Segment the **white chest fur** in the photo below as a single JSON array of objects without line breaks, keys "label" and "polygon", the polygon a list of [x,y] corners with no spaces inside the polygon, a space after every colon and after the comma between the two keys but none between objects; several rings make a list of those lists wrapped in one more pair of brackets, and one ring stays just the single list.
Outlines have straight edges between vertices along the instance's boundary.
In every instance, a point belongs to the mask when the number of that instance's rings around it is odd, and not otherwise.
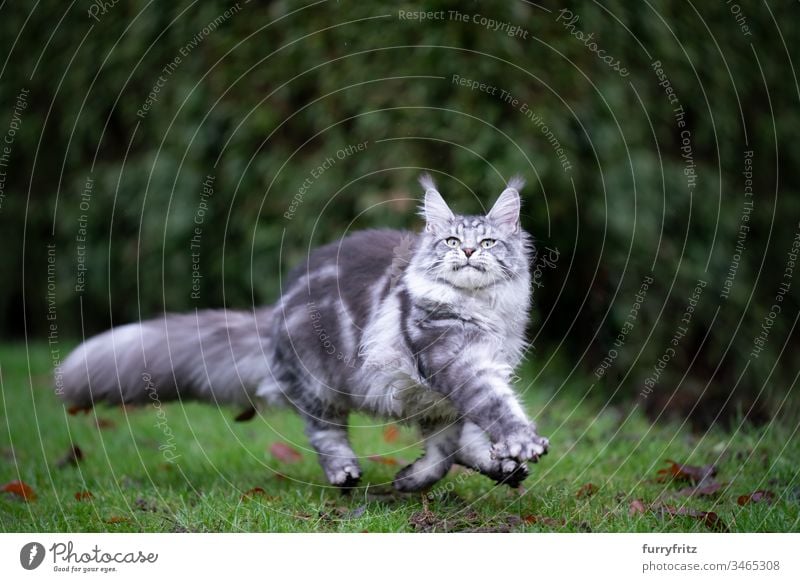
[{"label": "white chest fur", "polygon": [[[446,416],[452,413],[448,401],[428,388],[419,374],[414,355],[403,340],[401,312],[400,290],[395,290],[384,300],[365,330],[359,352],[363,363],[358,376],[364,389],[361,406],[379,414],[405,418],[411,415]],[[446,284],[429,281],[408,272],[404,282],[413,302],[423,302],[429,305],[439,305],[474,325],[480,332],[481,340],[468,349],[483,367],[496,367],[509,376],[521,358],[524,346],[524,335],[529,305],[529,286],[526,278],[515,279],[490,290],[466,293]]]}]

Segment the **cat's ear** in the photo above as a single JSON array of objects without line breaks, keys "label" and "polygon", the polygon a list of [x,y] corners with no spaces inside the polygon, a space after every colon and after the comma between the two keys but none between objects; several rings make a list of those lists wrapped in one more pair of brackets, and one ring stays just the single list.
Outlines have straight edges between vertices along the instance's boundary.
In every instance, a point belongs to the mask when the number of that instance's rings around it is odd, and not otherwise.
[{"label": "cat's ear", "polygon": [[509,228],[512,233],[516,233],[520,228],[520,213],[521,203],[519,191],[524,185],[524,181],[520,176],[516,176],[509,181],[506,188],[501,194],[487,215],[488,218],[502,227]]},{"label": "cat's ear", "polygon": [[431,176],[426,173],[419,177],[419,181],[425,191],[424,204],[421,209],[421,213],[426,221],[426,231],[431,232],[437,229],[445,228],[455,217],[453,213],[439,193]]}]

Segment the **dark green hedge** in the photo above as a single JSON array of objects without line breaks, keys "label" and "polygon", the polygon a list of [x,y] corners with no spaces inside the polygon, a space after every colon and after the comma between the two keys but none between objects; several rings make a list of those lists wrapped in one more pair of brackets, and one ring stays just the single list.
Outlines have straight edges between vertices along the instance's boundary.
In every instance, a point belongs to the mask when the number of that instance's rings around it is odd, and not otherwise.
[{"label": "dark green hedge", "polygon": [[[568,383],[604,397],[638,400],[657,413],[665,406],[705,423],[736,410],[761,419],[779,409],[794,383],[798,284],[783,273],[800,222],[798,81],[789,56],[800,41],[797,7],[788,3],[574,2],[565,13],[524,2],[428,2],[423,5],[356,2],[162,2],[74,3],[43,0],[34,8],[24,3],[2,8],[2,48],[7,57],[0,86],[0,131],[11,124],[19,94],[25,92],[3,182],[0,323],[9,336],[45,337],[53,323],[61,346],[109,325],[172,310],[221,305],[240,307],[276,300],[284,272],[313,246],[366,226],[415,227],[416,176],[422,168],[436,173],[442,190],[460,209],[477,211],[499,193],[504,179],[518,171],[528,179],[524,221],[550,260],[539,264],[534,361],[542,369],[559,362]],[[699,280],[706,282],[688,325],[680,323]],[[52,245],[55,300],[48,311],[48,245]],[[745,197],[745,152],[752,152],[752,197]],[[782,283],[792,283],[774,319],[768,316]],[[772,323],[757,358],[753,351],[765,320]],[[406,13],[423,9],[443,18],[420,21]],[[734,258],[741,224],[749,227]],[[213,182],[213,194],[202,195],[205,181]],[[651,275],[646,296],[635,297]]]}]

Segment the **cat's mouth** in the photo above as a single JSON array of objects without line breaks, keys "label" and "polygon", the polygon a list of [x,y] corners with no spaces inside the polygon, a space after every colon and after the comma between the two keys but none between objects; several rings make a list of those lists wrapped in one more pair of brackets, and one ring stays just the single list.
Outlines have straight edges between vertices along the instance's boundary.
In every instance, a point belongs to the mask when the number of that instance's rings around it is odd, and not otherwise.
[{"label": "cat's mouth", "polygon": [[485,268],[479,266],[474,264],[468,263],[461,265],[457,265],[454,270],[461,270],[467,268],[471,268],[476,270],[480,272],[485,272]]}]

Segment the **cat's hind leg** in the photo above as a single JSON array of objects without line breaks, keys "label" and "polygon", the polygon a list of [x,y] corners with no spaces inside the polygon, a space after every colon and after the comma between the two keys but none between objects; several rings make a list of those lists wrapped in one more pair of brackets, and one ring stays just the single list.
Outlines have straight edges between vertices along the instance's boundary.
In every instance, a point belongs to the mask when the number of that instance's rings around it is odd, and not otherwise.
[{"label": "cat's hind leg", "polygon": [[420,458],[400,471],[394,479],[394,487],[398,490],[404,492],[411,492],[425,490],[443,478],[452,466],[455,461],[461,434],[461,422],[454,422],[450,424],[432,424],[424,423],[420,426],[424,440],[425,452]]},{"label": "cat's hind leg", "polygon": [[314,411],[305,410],[301,412],[306,424],[306,433],[312,446],[318,454],[319,462],[325,473],[328,480],[332,485],[345,489],[349,489],[357,485],[362,474],[355,454],[350,445],[347,432],[347,412],[320,408]]},{"label": "cat's hind leg", "polygon": [[476,424],[469,422],[465,422],[463,427],[456,457],[456,463],[475,470],[501,484],[506,484],[515,489],[529,474],[526,464],[512,459],[496,459],[491,456],[492,443],[486,434]]}]

